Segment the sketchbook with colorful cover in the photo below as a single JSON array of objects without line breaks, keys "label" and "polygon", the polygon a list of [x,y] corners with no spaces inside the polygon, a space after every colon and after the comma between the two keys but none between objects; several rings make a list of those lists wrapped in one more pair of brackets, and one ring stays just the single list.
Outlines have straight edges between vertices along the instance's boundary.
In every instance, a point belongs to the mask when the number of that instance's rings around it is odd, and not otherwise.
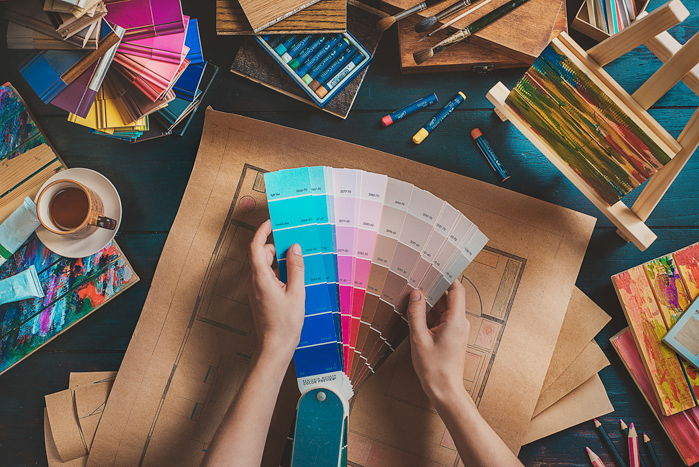
[{"label": "sketchbook with colorful cover", "polygon": [[699,395],[699,371],[676,354],[663,340],[668,332],[675,324],[683,313],[699,295],[699,242],[685,248],[650,261],[612,276],[612,281],[649,378],[653,384],[654,391],[663,414],[672,415],[696,407]]},{"label": "sketchbook with colorful cover", "polygon": [[[112,243],[94,255],[79,259],[64,258],[48,250],[33,234],[0,268],[0,280],[20,272],[33,265],[37,270],[45,297],[0,305],[0,374],[6,371],[137,282],[139,278],[116,243]],[[8,82],[0,87],[0,121],[3,125],[0,155],[7,174],[0,181],[0,223],[27,197],[34,197],[40,187],[48,178],[66,168],[61,159],[55,154],[18,93]]]}]

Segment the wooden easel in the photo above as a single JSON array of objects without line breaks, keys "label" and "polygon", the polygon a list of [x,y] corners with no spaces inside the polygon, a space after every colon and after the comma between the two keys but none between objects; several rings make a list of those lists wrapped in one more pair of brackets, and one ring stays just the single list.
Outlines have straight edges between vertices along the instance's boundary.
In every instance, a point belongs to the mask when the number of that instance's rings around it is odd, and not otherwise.
[{"label": "wooden easel", "polygon": [[[591,187],[560,158],[544,139],[530,129],[526,123],[506,102],[510,90],[502,83],[498,83],[487,93],[487,98],[495,107],[496,114],[504,121],[510,121],[608,218],[614,223],[620,236],[636,245],[641,250],[645,250],[657,237],[645,223],[672,183],[699,145],[699,109],[696,110],[676,140],[648,114],[647,110],[678,82],[682,80],[695,94],[699,95],[699,32],[682,45],[666,31],[689,17],[689,12],[680,0],[672,0],[649,14],[643,14],[628,28],[585,51],[563,31],[554,41],[567,57],[578,63],[587,76],[644,129],[653,140],[670,154],[674,154],[673,159],[650,178],[634,205],[630,208],[621,200],[612,205],[603,200]],[[632,94],[624,90],[602,67],[643,44],[664,63],[645,83]]]}]

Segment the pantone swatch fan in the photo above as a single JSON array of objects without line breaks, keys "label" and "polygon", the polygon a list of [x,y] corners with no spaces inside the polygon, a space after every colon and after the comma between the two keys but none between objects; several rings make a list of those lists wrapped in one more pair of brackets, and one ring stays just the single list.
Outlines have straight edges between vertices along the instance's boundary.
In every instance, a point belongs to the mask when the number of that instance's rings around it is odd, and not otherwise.
[{"label": "pantone swatch fan", "polygon": [[331,465],[344,463],[343,439],[353,390],[372,374],[409,333],[404,313],[408,295],[414,287],[424,292],[429,307],[433,306],[486,244],[487,238],[474,224],[448,203],[412,184],[379,174],[352,169],[341,169],[317,166],[289,169],[265,174],[265,184],[281,280],[286,281],[285,255],[293,243],[301,244],[304,256],[306,299],[304,326],[294,359],[297,380],[302,395],[298,406],[291,465]]}]

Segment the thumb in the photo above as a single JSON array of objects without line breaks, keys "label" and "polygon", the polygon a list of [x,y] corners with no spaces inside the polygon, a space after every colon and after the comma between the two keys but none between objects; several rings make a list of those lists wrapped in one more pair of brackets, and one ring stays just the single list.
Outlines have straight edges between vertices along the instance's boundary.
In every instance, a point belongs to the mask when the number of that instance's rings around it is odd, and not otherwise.
[{"label": "thumb", "polygon": [[287,251],[286,255],[287,279],[287,293],[303,293],[304,289],[304,260],[302,254],[301,246],[298,244],[293,244]]},{"label": "thumb", "polygon": [[415,341],[423,338],[427,333],[428,329],[426,319],[426,306],[424,296],[420,290],[415,289],[410,293],[407,311],[411,340]]}]

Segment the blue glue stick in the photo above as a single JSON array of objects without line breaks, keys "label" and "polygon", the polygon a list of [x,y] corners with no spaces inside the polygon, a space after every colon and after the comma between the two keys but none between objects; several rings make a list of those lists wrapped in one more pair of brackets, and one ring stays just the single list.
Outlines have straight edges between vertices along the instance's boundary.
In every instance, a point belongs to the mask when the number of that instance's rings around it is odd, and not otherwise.
[{"label": "blue glue stick", "polygon": [[402,108],[382,117],[381,121],[384,127],[386,127],[419,110],[438,102],[438,99],[435,93],[424,97]]},{"label": "blue glue stick", "polygon": [[494,172],[500,177],[500,181],[503,182],[510,178],[509,174],[498,158],[479,128],[474,128],[470,133],[476,144],[488,162]]}]

